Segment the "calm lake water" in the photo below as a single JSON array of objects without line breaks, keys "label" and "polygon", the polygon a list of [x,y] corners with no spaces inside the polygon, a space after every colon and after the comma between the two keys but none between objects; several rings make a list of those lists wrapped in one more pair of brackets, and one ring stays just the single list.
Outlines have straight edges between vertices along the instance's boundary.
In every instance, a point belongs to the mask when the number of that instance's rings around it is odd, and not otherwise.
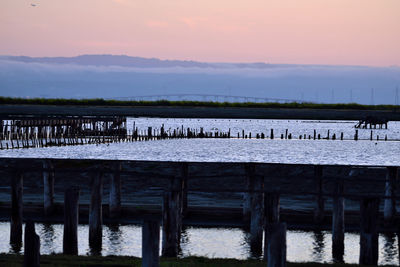
[{"label": "calm lake water", "polygon": [[[191,256],[203,256],[211,258],[228,258],[245,259],[250,257],[249,246],[247,242],[247,236],[246,232],[240,229],[224,228],[200,228],[190,227],[183,230],[181,243],[182,257]],[[331,249],[331,233],[327,231],[317,232],[293,231],[287,231],[287,260],[293,262],[332,262]],[[103,246],[102,255],[124,255],[141,257],[141,226],[137,225],[121,225],[119,226],[104,226],[103,231]],[[41,254],[62,253],[62,245],[63,225],[59,224],[50,225],[40,224],[36,224],[36,232],[39,234],[41,243]],[[398,236],[394,235],[379,235],[379,264],[399,264],[398,251]],[[359,251],[359,235],[355,233],[346,233],[345,238],[345,252],[344,259],[346,263],[358,263]],[[79,241],[78,243],[80,256],[89,254],[88,237],[88,225],[79,225],[78,230]],[[11,251],[10,245],[5,241],[9,239],[10,227],[9,222],[0,222],[0,238],[3,242],[0,243],[0,253],[6,253]]]},{"label": "calm lake water", "polygon": [[[166,161],[249,162],[292,163],[363,165],[400,165],[400,141],[394,141],[312,140],[251,139],[238,139],[181,139],[126,143],[61,147],[7,150],[0,150],[0,157],[64,158],[114,159],[135,160],[155,160]],[[199,129],[203,126],[206,131],[226,131],[230,128],[233,137],[244,130],[247,132],[269,134],[271,128],[274,128],[276,138],[287,129],[295,136],[302,134],[313,135],[314,128],[324,138],[329,130],[331,136],[335,133],[338,137],[342,131],[345,138],[351,139],[354,135],[356,122],[320,121],[255,120],[203,119],[172,119],[150,118],[128,118],[128,129],[132,129],[134,124],[140,129],[145,130],[150,126],[157,130],[163,123],[166,130],[172,131],[180,127]],[[400,139],[400,122],[390,122],[387,129],[372,130],[375,139],[378,134],[382,139],[386,134],[389,139]],[[370,136],[371,130],[359,129],[359,138],[367,140]]]}]

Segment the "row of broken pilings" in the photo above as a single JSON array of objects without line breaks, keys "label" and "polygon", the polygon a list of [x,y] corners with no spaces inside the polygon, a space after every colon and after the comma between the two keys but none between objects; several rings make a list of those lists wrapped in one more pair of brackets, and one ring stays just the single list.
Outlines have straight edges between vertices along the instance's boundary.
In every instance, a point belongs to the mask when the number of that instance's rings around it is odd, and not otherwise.
[{"label": "row of broken pilings", "polygon": [[[264,177],[256,174],[255,164],[245,164],[247,185],[245,190],[241,190],[244,194],[243,217],[250,230],[250,245],[253,256],[261,255],[263,231],[265,232],[264,257],[267,261],[280,262],[270,266],[284,266],[286,259],[286,225],[279,220],[280,207],[279,200],[280,192],[268,192],[264,190]],[[162,222],[163,226],[162,256],[174,257],[178,256],[182,224],[182,219],[185,215],[187,207],[187,195],[188,163],[182,163],[181,177],[169,177],[169,187],[165,191],[163,197]],[[345,197],[352,197],[344,194],[344,179],[335,180],[335,188],[332,194],[322,193],[323,166],[316,165],[314,171],[316,186],[314,220],[318,223],[324,218],[324,197],[329,196],[333,198],[332,234],[332,254],[335,261],[342,262],[344,251],[344,235],[345,231],[344,218]],[[379,197],[363,197],[360,202],[360,264],[376,264],[378,260],[378,237]],[[89,215],[89,244],[94,254],[102,249],[102,211],[103,171],[98,165],[92,169],[91,186],[91,197]],[[64,230],[63,249],[65,254],[77,254],[78,237],[77,233],[79,201],[79,187],[70,187],[64,193]],[[19,170],[12,180],[12,200],[11,233],[10,240],[13,245],[22,242],[22,196],[23,170]],[[159,218],[144,218],[143,231],[143,262],[147,256],[149,261],[158,261],[159,242]],[[387,167],[384,203],[384,221],[388,224],[393,223],[395,212],[395,181],[397,177],[397,167]],[[116,161],[111,179],[109,214],[118,218],[121,208],[121,183],[120,179],[121,163]],[[45,160],[43,164],[44,192],[44,212],[51,215],[54,196],[54,171],[50,161]],[[157,243],[154,238],[158,239]]]},{"label": "row of broken pilings", "polygon": [[[126,142],[148,141],[152,140],[175,139],[211,138],[232,138],[230,129],[226,132],[205,132],[202,127],[200,130],[188,128],[187,129],[179,128],[172,130],[165,131],[164,126],[159,130],[153,129],[152,127],[148,127],[147,131],[139,131],[136,127],[133,132],[129,132],[121,133],[120,131],[95,133],[95,135],[71,134],[66,135],[60,134],[61,135],[39,137],[34,135],[16,135],[16,138],[0,138],[0,150],[7,149],[36,148],[58,146],[70,146],[92,144],[104,144]],[[338,137],[335,133],[331,135],[329,129],[326,136],[322,136],[314,130],[313,135],[301,134],[296,138],[299,140],[353,140],[388,141],[387,134],[383,138],[378,135],[374,136],[371,129],[370,139],[360,139],[358,131],[356,129],[353,138],[345,138],[342,131]],[[270,129],[270,136],[263,133],[252,134],[250,131],[247,135],[243,129],[241,134],[237,132],[237,138],[248,139],[256,138],[257,139],[275,139],[274,129]],[[285,133],[280,135],[280,139],[296,139],[286,128]]]}]

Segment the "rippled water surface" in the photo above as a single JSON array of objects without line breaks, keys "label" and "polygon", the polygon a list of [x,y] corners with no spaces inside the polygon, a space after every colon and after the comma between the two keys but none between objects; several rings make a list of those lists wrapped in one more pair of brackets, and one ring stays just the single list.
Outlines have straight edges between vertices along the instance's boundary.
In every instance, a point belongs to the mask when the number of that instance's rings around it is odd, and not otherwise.
[{"label": "rippled water surface", "polygon": [[[183,257],[190,256],[205,256],[211,258],[230,258],[245,259],[250,257],[249,248],[247,241],[247,235],[242,229],[220,228],[200,228],[190,227],[185,229],[182,235],[182,241],[181,245]],[[287,231],[287,260],[293,262],[303,262],[307,261],[322,262],[332,262],[331,251],[331,233],[326,231],[319,232]],[[122,225],[120,226],[104,226],[103,233],[103,246],[102,255],[125,255],[141,257],[141,227],[137,225]],[[36,224],[36,232],[39,234],[41,242],[41,254],[62,253],[62,243],[63,225],[59,224],[50,225],[40,224]],[[398,251],[398,236],[394,235],[379,235],[379,264],[399,264]],[[345,238],[345,252],[344,259],[346,263],[358,263],[359,251],[359,235],[354,233],[346,233]],[[79,255],[85,255],[89,253],[88,240],[88,225],[79,225],[78,229],[79,243]],[[9,237],[10,226],[8,222],[1,222],[0,225],[0,253],[10,252],[10,246],[7,241]]]}]

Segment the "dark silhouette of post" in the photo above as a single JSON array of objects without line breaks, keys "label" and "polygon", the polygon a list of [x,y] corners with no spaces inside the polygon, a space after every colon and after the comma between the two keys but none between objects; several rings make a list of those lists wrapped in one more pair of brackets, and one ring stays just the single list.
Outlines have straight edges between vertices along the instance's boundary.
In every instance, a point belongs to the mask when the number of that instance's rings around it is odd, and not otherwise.
[{"label": "dark silhouette of post", "polygon": [[324,209],[323,188],[323,178],[322,180],[323,172],[323,167],[319,165],[315,165],[317,166],[314,166],[314,174],[316,186],[317,194],[315,198],[314,217],[314,222],[318,224],[322,222],[324,218]]},{"label": "dark silhouette of post", "polygon": [[266,242],[267,246],[265,248],[265,258],[267,262],[267,267],[282,267],[286,266],[286,223],[273,223],[267,224],[266,233],[267,231],[266,238],[267,238]]},{"label": "dark silhouette of post", "polygon": [[144,220],[143,224],[142,233],[142,267],[159,267],[159,252],[160,230],[160,225],[158,220]]},{"label": "dark silhouette of post", "polygon": [[44,188],[43,195],[44,203],[43,201],[44,208],[44,212],[45,216],[51,215],[54,211],[54,173],[53,166],[52,162],[48,160],[44,160],[42,165],[44,170],[43,173],[43,184]]},{"label": "dark silhouette of post", "polygon": [[102,246],[102,207],[103,179],[103,174],[99,166],[96,166],[96,169],[94,169],[91,179],[91,199],[89,209],[89,245],[91,249],[92,254],[100,254]]},{"label": "dark silhouette of post", "polygon": [[332,218],[332,255],[335,262],[343,262],[344,250],[345,223],[344,218],[344,209],[345,205],[343,196],[344,184],[343,179],[339,179],[335,181],[334,190]]},{"label": "dark silhouette of post", "polygon": [[253,195],[251,191],[254,189],[255,166],[254,164],[246,164],[245,167],[245,171],[246,175],[245,179],[245,188],[247,192],[244,193],[243,200],[243,220],[245,228],[249,228],[251,216],[251,211],[252,195]]},{"label": "dark silhouette of post", "polygon": [[79,187],[73,186],[68,188],[65,192],[64,199],[64,220],[63,243],[63,253],[70,255],[78,255],[78,233],[77,233],[79,217]]},{"label": "dark silhouette of post", "polygon": [[112,218],[117,218],[120,216],[121,210],[121,183],[120,172],[122,168],[122,164],[120,162],[116,162],[114,165],[114,172],[111,176],[110,190],[109,197],[109,217]]},{"label": "dark silhouette of post", "polygon": [[250,234],[250,245],[251,251],[253,255],[258,256],[262,254],[262,247],[263,229],[264,209],[263,211],[264,193],[259,191],[264,191],[264,177],[260,176],[254,176],[254,190],[257,191],[252,194],[251,205],[251,211]]},{"label": "dark silhouette of post", "polygon": [[379,198],[365,198],[361,200],[360,209],[360,218],[361,222],[360,233],[360,250],[359,265],[377,265],[378,261],[378,230],[377,232],[379,213]]},{"label": "dark silhouette of post", "polygon": [[279,193],[275,192],[271,192],[273,193],[266,193],[264,199],[264,226],[265,230],[264,243],[264,260],[267,260],[268,255],[267,254],[268,242],[269,238],[267,237],[268,233],[267,229],[269,225],[277,223],[279,223],[280,218],[280,198]]},{"label": "dark silhouette of post", "polygon": [[384,223],[386,227],[389,227],[393,225],[396,212],[396,201],[394,197],[395,197],[396,191],[396,182],[398,174],[398,170],[397,167],[389,167],[387,168],[386,179],[385,190],[384,211]]},{"label": "dark silhouette of post", "polygon": [[24,243],[24,267],[39,267],[40,265],[40,240],[38,235],[36,234],[35,229],[34,223],[31,221],[27,221],[29,222],[26,222],[25,230]]},{"label": "dark silhouette of post", "polygon": [[188,163],[184,163],[183,162],[181,171],[182,173],[182,183],[181,204],[181,211],[183,215],[185,215],[187,211],[188,203]]},{"label": "dark silhouette of post", "polygon": [[11,225],[10,236],[10,243],[13,248],[15,252],[19,251],[22,245],[22,232],[23,210],[23,173],[18,171],[13,174],[11,184],[11,198],[12,196],[11,205],[11,222],[10,227]]},{"label": "dark silhouette of post", "polygon": [[172,177],[170,183],[170,190],[164,192],[163,199],[162,221],[163,225],[162,230],[163,230],[162,249],[162,256],[167,257],[177,257],[179,249],[182,222],[181,205],[181,200],[180,198],[182,190],[182,179],[179,177]]}]

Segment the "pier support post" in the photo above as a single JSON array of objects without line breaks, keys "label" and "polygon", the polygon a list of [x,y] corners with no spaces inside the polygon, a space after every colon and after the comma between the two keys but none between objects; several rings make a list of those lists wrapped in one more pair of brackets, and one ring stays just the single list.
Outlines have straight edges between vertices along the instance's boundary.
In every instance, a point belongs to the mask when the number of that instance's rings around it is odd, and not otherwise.
[{"label": "pier support post", "polygon": [[267,241],[266,239],[267,246],[265,247],[265,251],[264,258],[266,259],[268,267],[286,267],[286,223],[273,223],[271,224],[267,224],[266,235]]},{"label": "pier support post", "polygon": [[182,204],[181,202],[182,208],[182,214],[185,215],[187,211],[188,203],[188,163],[183,163],[182,168],[182,182],[183,186],[182,190],[182,194],[181,199],[182,197]]},{"label": "pier support post", "polygon": [[345,231],[344,210],[345,204],[343,195],[344,185],[343,178],[335,181],[334,195],[333,199],[332,232],[332,255],[335,262],[343,262],[344,250],[344,239]]},{"label": "pier support post", "polygon": [[158,220],[146,220],[143,222],[142,235],[142,267],[159,267],[159,252],[160,230],[160,225]]},{"label": "pier support post", "polygon": [[11,205],[11,225],[10,223],[11,228],[10,233],[10,243],[12,247],[15,252],[19,252],[22,245],[22,231],[23,209],[23,173],[18,171],[13,174],[11,185],[11,198],[12,196]]},{"label": "pier support post", "polygon": [[162,232],[163,230],[162,249],[162,256],[167,257],[177,257],[179,249],[182,220],[180,203],[181,203],[180,197],[182,189],[182,180],[177,178],[172,177],[170,185],[170,190],[164,192],[163,201],[163,206],[162,215],[163,225]]},{"label": "pier support post", "polygon": [[265,230],[264,245],[264,260],[268,260],[267,259],[268,237],[267,238],[268,233],[267,229],[269,225],[274,224],[279,222],[280,218],[280,198],[279,193],[273,192],[275,193],[269,193],[265,194],[264,203],[264,226]]},{"label": "pier support post", "polygon": [[394,217],[396,213],[396,206],[395,208],[396,201],[394,197],[395,197],[396,185],[396,181],[398,173],[398,171],[397,167],[388,167],[387,170],[386,176],[385,193],[385,197],[387,197],[384,201],[384,223],[386,227],[391,226],[392,226],[394,221]]},{"label": "pier support post", "polygon": [[359,265],[377,265],[378,261],[378,233],[377,229],[378,225],[379,207],[379,198],[365,198],[361,200],[360,211],[361,222],[360,233],[360,250]]},{"label": "pier support post", "polygon": [[26,267],[39,267],[40,265],[40,240],[38,235],[36,234],[35,229],[34,223],[30,221],[29,220],[26,224],[25,228],[24,245],[24,262],[23,266]]},{"label": "pier support post", "polygon": [[70,255],[78,255],[78,234],[77,234],[79,215],[79,187],[73,186],[68,188],[65,192],[64,199],[64,220],[63,243],[63,253]]},{"label": "pier support post", "polygon": [[316,186],[317,194],[315,198],[314,217],[314,222],[318,224],[322,222],[324,218],[324,209],[323,188],[323,178],[322,180],[323,172],[323,167],[317,164],[314,168],[314,174]]},{"label": "pier support post", "polygon": [[245,179],[245,188],[247,192],[244,193],[243,200],[243,221],[246,228],[248,228],[250,223],[251,215],[251,211],[252,195],[251,191],[253,190],[254,186],[255,169],[255,165],[251,164],[246,164],[245,167],[246,176]]},{"label": "pier support post", "polygon": [[120,216],[121,210],[121,185],[120,172],[122,168],[122,164],[120,162],[116,162],[114,166],[114,172],[111,176],[110,188],[109,199],[109,217],[112,218],[117,218]]},{"label": "pier support post", "polygon": [[99,254],[101,250],[102,246],[102,200],[103,184],[102,177],[103,175],[98,166],[96,168],[91,179],[91,200],[89,210],[89,245],[93,254]]},{"label": "pier support post", "polygon": [[251,253],[256,256],[260,256],[262,253],[263,224],[263,215],[264,193],[259,191],[263,191],[264,187],[264,177],[260,176],[254,176],[254,190],[260,192],[254,192],[251,199],[251,211],[250,234],[250,243]]},{"label": "pier support post", "polygon": [[43,172],[43,187],[44,185],[43,198],[44,202],[43,203],[45,217],[51,215],[54,211],[54,175],[53,164],[48,160],[44,160],[42,166],[43,164],[43,169],[46,169]]}]

